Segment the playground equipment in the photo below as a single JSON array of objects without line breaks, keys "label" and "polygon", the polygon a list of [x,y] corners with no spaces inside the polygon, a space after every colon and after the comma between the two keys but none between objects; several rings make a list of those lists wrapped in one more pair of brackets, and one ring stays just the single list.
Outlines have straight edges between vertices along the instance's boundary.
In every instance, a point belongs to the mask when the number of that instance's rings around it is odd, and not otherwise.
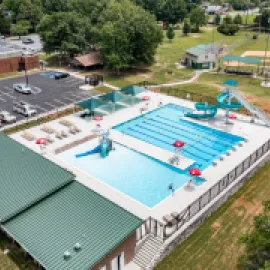
[{"label": "playground equipment", "polygon": [[94,154],[99,153],[102,158],[104,158],[108,156],[110,151],[112,150],[112,141],[108,139],[109,132],[103,132],[100,137],[100,144],[93,149],[89,151],[79,154],[75,155],[77,159],[78,158],[79,158]]},{"label": "playground equipment", "polygon": [[[226,122],[230,122],[229,121],[230,110],[235,110],[240,109],[243,105],[252,115],[252,121],[254,122],[256,117],[263,121],[267,126],[270,126],[270,120],[268,116],[260,109],[256,106],[248,102],[240,93],[236,88],[239,82],[232,80],[228,80],[223,83],[225,87],[221,94],[217,98],[218,105],[213,105],[206,103],[196,103],[195,105],[196,111],[186,113],[185,116],[193,118],[202,119],[212,118],[217,114],[217,109],[221,108],[226,110],[225,118],[226,116]],[[234,98],[237,102],[232,101]]]}]

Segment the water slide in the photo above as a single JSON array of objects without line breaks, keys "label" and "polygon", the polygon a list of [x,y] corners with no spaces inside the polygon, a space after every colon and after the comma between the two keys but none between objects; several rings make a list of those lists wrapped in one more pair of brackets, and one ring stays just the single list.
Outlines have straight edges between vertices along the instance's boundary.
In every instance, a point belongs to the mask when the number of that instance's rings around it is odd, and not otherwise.
[{"label": "water slide", "polygon": [[195,106],[196,110],[195,110],[191,112],[188,112],[184,115],[187,117],[189,117],[199,119],[205,119],[214,117],[216,115],[218,107],[207,103],[196,103]]},{"label": "water slide", "polygon": [[84,153],[79,154],[75,155],[77,159],[78,158],[83,157],[97,153],[100,153],[101,151],[101,147],[102,145],[101,144],[99,145],[93,149]]},{"label": "water slide", "polygon": [[229,97],[230,99],[229,93],[225,92],[224,92],[220,94],[217,98],[219,108],[232,109],[240,109],[242,105],[240,104],[242,103],[236,102],[228,102]]},{"label": "water slide", "polygon": [[229,109],[240,109],[241,105],[241,103],[235,102],[231,102],[229,101],[230,95],[228,92],[222,92],[217,98],[218,105],[217,106],[206,103],[196,103],[195,106],[196,110],[186,113],[185,116],[188,117],[194,118],[201,119],[213,118],[216,114],[218,108]]}]

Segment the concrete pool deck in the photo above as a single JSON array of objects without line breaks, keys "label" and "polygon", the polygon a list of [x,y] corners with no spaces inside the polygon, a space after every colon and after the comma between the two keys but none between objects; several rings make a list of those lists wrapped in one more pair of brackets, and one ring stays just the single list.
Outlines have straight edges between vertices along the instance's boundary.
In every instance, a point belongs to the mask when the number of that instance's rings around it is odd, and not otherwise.
[{"label": "concrete pool deck", "polygon": [[[270,139],[270,129],[260,123],[252,124],[248,116],[237,114],[237,120],[232,120],[234,124],[225,124],[224,119],[225,111],[219,110],[215,118],[205,121],[196,120],[189,118],[185,118],[192,122],[243,137],[247,140],[240,146],[236,146],[234,151],[230,151],[223,158],[223,160],[217,160],[215,166],[211,165],[202,172],[206,182],[191,189],[183,187],[179,188],[173,195],[168,197],[152,208],[150,208],[131,198],[119,191],[88,175],[69,164],[67,164],[60,160],[54,152],[56,149],[74,141],[81,139],[92,134],[97,124],[95,121],[86,121],[75,115],[63,117],[75,123],[82,131],[75,135],[69,135],[69,137],[61,140],[55,139],[55,142],[47,146],[44,156],[75,174],[78,181],[104,196],[142,219],[146,219],[150,216],[162,222],[163,222],[163,216],[175,212],[181,212],[190,204],[201,196],[234,168],[261,146]],[[149,92],[150,93],[142,93],[141,96],[148,95],[151,99],[146,102],[137,104],[129,108],[125,108],[107,116],[100,123],[102,128],[106,129],[110,129],[114,126],[138,116],[142,107],[147,107],[150,111],[157,108],[161,100],[164,105],[171,103],[194,109],[194,103],[190,101],[167,96],[166,95]],[[112,139],[121,143],[140,152],[144,151],[145,154],[155,157],[162,155],[165,152],[145,142],[136,143],[136,138],[129,138],[129,136],[120,134],[113,130],[111,133]],[[40,148],[34,141],[30,142],[21,137],[22,131],[12,135],[11,137],[35,151],[40,153]],[[40,130],[40,126],[27,130],[37,137],[43,137],[47,134]],[[63,130],[67,131],[67,128],[59,124],[59,120],[55,120],[47,124],[58,130]]]}]

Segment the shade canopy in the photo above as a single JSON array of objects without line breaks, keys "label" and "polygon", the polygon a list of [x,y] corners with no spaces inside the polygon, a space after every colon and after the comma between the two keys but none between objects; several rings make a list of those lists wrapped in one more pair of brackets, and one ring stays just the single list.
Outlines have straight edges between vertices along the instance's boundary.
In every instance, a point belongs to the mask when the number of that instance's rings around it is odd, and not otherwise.
[{"label": "shade canopy", "polygon": [[256,57],[247,57],[235,56],[227,55],[222,58],[223,61],[230,61],[239,62],[247,64],[259,64],[261,60],[260,58]]},{"label": "shade canopy", "polygon": [[46,138],[39,138],[36,140],[36,144],[42,145],[40,144],[46,144],[47,140]]},{"label": "shade canopy", "polygon": [[174,147],[178,148],[182,148],[184,146],[184,142],[179,140],[178,140],[174,142],[173,145]]},{"label": "shade canopy", "polygon": [[227,80],[223,82],[223,85],[233,86],[237,86],[238,84],[239,83],[235,80]]},{"label": "shade canopy", "polygon": [[190,168],[189,171],[190,175],[195,176],[200,176],[201,174],[201,173],[200,169],[196,168]]}]

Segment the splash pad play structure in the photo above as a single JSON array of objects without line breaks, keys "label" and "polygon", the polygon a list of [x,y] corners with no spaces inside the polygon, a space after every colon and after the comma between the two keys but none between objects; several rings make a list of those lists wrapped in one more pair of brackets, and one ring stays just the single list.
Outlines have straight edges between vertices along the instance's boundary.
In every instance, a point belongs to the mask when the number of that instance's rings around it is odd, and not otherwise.
[{"label": "splash pad play structure", "polygon": [[79,154],[75,154],[76,158],[86,157],[87,156],[99,153],[102,158],[104,158],[108,156],[110,151],[112,150],[112,141],[108,139],[109,131],[105,132],[103,130],[100,136],[100,144],[93,149],[89,151]]},{"label": "splash pad play structure", "polygon": [[[245,107],[252,115],[252,121],[254,122],[256,117],[260,119],[263,122],[269,127],[270,125],[270,120],[266,114],[260,109],[254,105],[248,102],[240,93],[237,89],[238,82],[234,80],[227,80],[222,84],[226,86],[225,87],[222,92],[217,98],[217,105],[210,104],[201,102],[195,104],[196,110],[187,113],[184,115],[191,118],[200,119],[207,119],[215,117],[218,109],[225,109],[226,111],[225,118],[226,116],[226,123],[229,123],[229,119],[231,119],[230,110],[237,110],[241,108],[241,107]],[[231,100],[237,100],[237,102]]]}]

